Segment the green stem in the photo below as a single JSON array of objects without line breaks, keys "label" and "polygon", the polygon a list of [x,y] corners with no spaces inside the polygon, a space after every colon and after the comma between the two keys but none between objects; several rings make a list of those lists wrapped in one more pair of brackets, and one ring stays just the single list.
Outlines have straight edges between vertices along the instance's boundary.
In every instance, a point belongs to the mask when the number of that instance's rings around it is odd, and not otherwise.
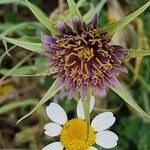
[{"label": "green stem", "polygon": [[89,87],[88,91],[87,96],[85,100],[83,100],[83,107],[84,111],[85,119],[87,123],[87,140],[88,140],[90,128],[90,101],[92,93],[91,89]]}]

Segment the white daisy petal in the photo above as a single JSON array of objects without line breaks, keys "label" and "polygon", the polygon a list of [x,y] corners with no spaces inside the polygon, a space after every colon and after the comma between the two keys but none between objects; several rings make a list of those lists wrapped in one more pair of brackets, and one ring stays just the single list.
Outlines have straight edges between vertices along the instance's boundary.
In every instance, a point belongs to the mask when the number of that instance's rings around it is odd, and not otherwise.
[{"label": "white daisy petal", "polygon": [[52,143],[43,148],[42,150],[63,150],[64,147],[63,146],[60,142],[56,142]]},{"label": "white daisy petal", "polygon": [[87,150],[98,150],[98,149],[92,146]]},{"label": "white daisy petal", "polygon": [[98,132],[96,135],[96,144],[97,144],[104,148],[112,148],[116,146],[117,144],[118,136],[114,133],[110,131],[100,131],[102,132]]},{"label": "white daisy petal", "polygon": [[[78,118],[85,119],[84,111],[83,106],[83,105],[81,98],[78,102],[77,109],[77,114]],[[90,103],[90,112],[93,110],[95,102],[95,100],[94,96],[91,96]]]},{"label": "white daisy petal", "polygon": [[83,106],[81,98],[78,102],[77,107],[77,114],[78,118],[84,119],[85,118],[84,113]]},{"label": "white daisy petal", "polygon": [[95,104],[95,98],[92,94],[90,102],[90,113],[93,109]]},{"label": "white daisy petal", "polygon": [[55,123],[49,123],[44,126],[45,134],[52,137],[60,135],[62,127],[59,125]]},{"label": "white daisy petal", "polygon": [[102,113],[96,116],[93,120],[91,124],[91,125],[93,128],[95,132],[102,131],[108,128],[113,125],[116,119],[114,118],[116,117],[114,117],[112,112],[106,112]]},{"label": "white daisy petal", "polygon": [[63,125],[66,121],[67,123],[68,119],[66,113],[62,107],[56,103],[50,103],[50,105],[46,107],[46,112],[48,116],[52,121],[61,125]]}]

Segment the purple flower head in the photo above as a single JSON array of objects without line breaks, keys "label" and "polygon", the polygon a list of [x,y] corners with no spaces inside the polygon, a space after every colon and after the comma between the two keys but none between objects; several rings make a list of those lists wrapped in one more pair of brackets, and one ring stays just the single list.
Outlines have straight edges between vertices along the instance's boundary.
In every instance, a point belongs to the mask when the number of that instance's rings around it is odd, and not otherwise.
[{"label": "purple flower head", "polygon": [[120,84],[116,78],[117,75],[122,72],[127,72],[126,68],[121,65],[121,60],[125,55],[125,51],[123,47],[118,45],[111,45],[110,42],[112,40],[108,38],[108,34],[107,32],[99,34],[97,32],[97,15],[95,15],[91,24],[87,25],[86,23],[81,21],[79,18],[75,17],[72,18],[73,27],[65,23],[63,24],[58,24],[56,27],[58,31],[58,35],[48,36],[42,36],[43,47],[45,48],[45,53],[49,59],[46,64],[50,71],[54,69],[55,76],[60,78],[65,84],[69,91],[69,98],[71,98],[76,90],[80,91],[81,97],[83,100],[86,96],[88,87],[91,87],[94,94],[97,94],[103,97],[106,95],[106,86],[117,86]]}]

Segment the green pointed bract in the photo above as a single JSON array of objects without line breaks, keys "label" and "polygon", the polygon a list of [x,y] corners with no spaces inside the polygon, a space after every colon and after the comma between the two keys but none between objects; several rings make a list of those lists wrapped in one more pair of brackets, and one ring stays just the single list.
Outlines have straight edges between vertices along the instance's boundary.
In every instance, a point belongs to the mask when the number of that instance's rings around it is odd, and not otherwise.
[{"label": "green pointed bract", "polygon": [[78,7],[74,1],[75,0],[67,0],[67,1],[69,8],[70,11],[72,16],[78,16],[82,21],[82,17],[78,8]]},{"label": "green pointed bract", "polygon": [[138,57],[149,56],[150,54],[150,50],[140,50],[130,49],[127,51],[127,55],[126,60],[130,60],[129,59]]},{"label": "green pointed bract", "polygon": [[26,0],[26,2],[29,8],[35,16],[43,25],[44,26],[52,33],[55,34],[57,33],[55,25],[56,25],[52,20],[48,19],[44,13],[36,6],[32,4]]},{"label": "green pointed bract", "polygon": [[99,2],[95,8],[92,4],[90,10],[83,16],[83,20],[87,23],[90,23],[93,17],[93,14],[100,14],[103,7],[107,1],[108,0],[103,0],[99,1]]},{"label": "green pointed bract", "polygon": [[18,124],[20,122],[29,116],[33,113],[41,106],[56,94],[64,85],[62,84],[60,84],[60,82],[59,78],[57,78],[46,93],[36,106],[34,107],[32,111],[31,111],[26,115],[22,117],[22,118],[17,121]]},{"label": "green pointed bract", "polygon": [[1,36],[0,34],[0,36],[2,39],[7,41],[8,42],[23,48],[34,52],[40,51],[42,48],[42,44],[40,43],[35,43],[22,41],[19,39],[14,39],[8,38],[4,36]]},{"label": "green pointed bract", "polygon": [[134,109],[142,116],[150,120],[150,116],[138,106],[138,104],[134,101],[132,97],[126,88],[121,85],[118,87],[109,87],[118,95],[128,104]]},{"label": "green pointed bract", "polygon": [[150,6],[150,1],[147,2],[147,3],[131,14],[120,20],[116,22],[106,26],[102,28],[99,28],[98,32],[100,33],[108,31],[106,32],[109,32],[109,36],[112,37],[115,33],[119,31],[127,25],[138,16]]}]

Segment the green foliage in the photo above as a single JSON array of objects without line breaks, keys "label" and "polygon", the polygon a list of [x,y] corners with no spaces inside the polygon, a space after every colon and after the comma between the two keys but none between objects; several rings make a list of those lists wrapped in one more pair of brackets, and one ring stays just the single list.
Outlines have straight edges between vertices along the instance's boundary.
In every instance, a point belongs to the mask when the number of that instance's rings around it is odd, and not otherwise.
[{"label": "green foliage", "polygon": [[0,35],[0,36],[2,39],[7,41],[8,42],[23,48],[31,51],[36,52],[40,51],[42,49],[42,45],[43,44],[39,43],[25,42],[19,39],[20,40],[16,39],[13,39],[5,37]]},{"label": "green foliage", "polygon": [[67,0],[68,5],[72,16],[78,16],[81,20],[82,18],[80,12],[78,9],[78,8],[75,2],[73,1],[75,0]]},{"label": "green foliage", "polygon": [[83,17],[83,21],[84,19],[86,23],[90,23],[92,19],[95,14],[100,14],[101,17],[101,11],[103,7],[107,1],[108,0],[101,0],[96,6],[96,7],[92,5],[94,4],[91,4],[91,9],[87,12],[89,13],[86,13]]},{"label": "green foliage", "polygon": [[133,99],[128,90],[124,87],[120,85],[120,87],[109,87],[117,94],[128,104],[135,109],[138,113],[144,117],[145,117],[150,120],[150,116],[146,113],[144,113],[146,112],[142,110]]},{"label": "green foliage", "polygon": [[120,137],[119,141],[120,141],[118,145],[115,149],[116,150],[121,150],[130,149],[134,149],[132,148],[139,150],[149,150],[150,146],[150,143],[148,142],[150,138],[150,127],[148,122],[146,123],[145,123],[140,119],[136,116],[131,116],[129,117],[122,117],[119,125],[118,126],[117,130]]},{"label": "green foliage", "polygon": [[129,59],[139,57],[146,56],[150,55],[150,50],[141,50],[129,49],[127,53],[128,53],[126,59],[129,60]]},{"label": "green foliage", "polygon": [[24,0],[1,0],[0,3],[0,5],[5,4],[13,3],[16,4],[25,5],[25,4]]},{"label": "green foliage", "polygon": [[26,2],[29,8],[33,13],[35,16],[47,29],[53,33],[57,33],[55,25],[55,23],[46,17],[44,13],[36,6],[32,4],[26,0]]},{"label": "green foliage", "polygon": [[[42,94],[37,92],[37,89],[41,91],[48,90],[36,107],[37,102],[24,101],[13,101],[9,104],[5,104],[0,109],[0,113],[4,114],[15,109],[22,108],[16,113],[17,119],[21,116],[28,114],[19,120],[19,121],[23,120],[34,112],[42,112],[42,105],[54,96],[62,87],[55,80],[53,84],[53,78],[51,76],[47,76],[48,73],[44,65],[45,60],[43,56],[35,55],[26,62],[24,61],[18,64],[18,53],[26,52],[20,48],[26,49],[34,53],[36,53],[43,49],[40,40],[40,36],[43,32],[47,32],[40,23],[32,21],[25,21],[28,20],[32,20],[32,17],[26,18],[20,13],[20,9],[24,9],[24,7],[28,7],[42,24],[52,33],[56,33],[55,23],[46,16],[36,5],[43,8],[40,4],[46,3],[46,1],[38,0],[34,0],[26,3],[22,0],[0,0],[0,5],[11,3],[11,7],[13,8],[13,12],[10,12],[8,7],[8,12],[3,12],[3,8],[1,12],[4,23],[0,23],[0,39],[7,48],[7,52],[3,51],[3,46],[1,46],[0,53],[1,54],[0,59],[0,75],[4,75],[5,78],[9,76],[29,77],[36,76],[40,76],[40,78],[36,78],[36,86],[35,92],[37,97],[40,98]],[[119,137],[119,145],[113,149],[118,150],[128,150],[132,149],[137,150],[149,150],[150,146],[149,142],[150,136],[150,128],[149,123],[145,117],[149,118],[150,112],[149,94],[150,88],[150,66],[149,68],[150,61],[149,57],[143,57],[142,63],[137,81],[132,85],[132,78],[135,72],[134,65],[134,58],[127,67],[131,70],[126,78],[125,84],[127,84],[128,90],[123,87],[119,88],[112,88],[112,90],[106,99],[104,103],[108,103],[108,109],[110,105],[116,108],[110,109],[118,114],[117,122],[114,127]],[[103,8],[107,0],[97,0],[93,1],[89,0],[79,0],[76,5],[74,1],[67,0],[72,16],[79,16],[81,19],[81,14],[84,14],[82,19],[89,23],[95,13],[100,13],[99,18],[100,19],[99,24],[104,27],[99,29],[100,32],[109,30],[111,37],[116,32],[117,32],[139,15],[143,19],[144,25],[144,32],[150,37],[149,33],[150,19],[149,9],[150,1],[144,0],[145,1],[135,0],[131,1],[127,0],[121,0],[123,8],[132,11],[137,10],[118,22],[105,26],[108,23],[107,18],[107,8]],[[75,116],[76,104],[75,98],[77,101],[80,97],[78,96],[68,102],[67,98],[59,97],[59,102],[64,109],[69,113],[69,116]],[[129,49],[126,61],[132,58],[150,55],[150,51],[139,49],[138,51],[136,45],[134,49]],[[19,142],[20,137],[22,137],[22,141],[28,140],[28,134],[35,128],[27,127],[28,131],[21,130],[21,134],[15,139]],[[8,53],[12,53],[10,59],[14,61],[12,69],[8,69],[3,63],[8,62],[4,60]],[[29,147],[23,143],[19,148],[24,146],[28,149],[36,150],[39,148],[36,143],[32,144],[32,138],[31,143]],[[121,98],[134,108],[138,112],[139,116],[134,116],[131,114],[136,112],[130,107],[126,107],[123,102],[120,102]],[[85,102],[86,119],[89,123],[89,104]],[[24,109],[24,106],[36,106],[33,110],[27,114],[30,109]],[[64,17],[65,21],[70,17],[69,11],[66,7],[65,11],[67,15]],[[33,132],[34,136],[31,137],[36,139],[37,132]],[[28,91],[27,95],[33,95],[33,92]],[[43,131],[44,124],[41,126],[37,124]],[[53,140],[52,138],[46,142],[48,143]],[[35,113],[32,116],[31,124],[34,117]],[[139,8],[143,3],[147,3],[140,8]],[[22,11],[28,14],[27,10]],[[40,143],[42,138],[39,139],[38,143]],[[43,115],[39,117],[43,120]],[[23,136],[27,134],[27,139]],[[13,43],[15,46],[10,47]],[[82,11],[80,15],[79,9]],[[116,94],[112,94],[114,90]],[[38,127],[35,131],[39,131]],[[26,120],[22,123],[25,124]],[[125,8],[123,4],[126,4]],[[25,56],[27,53],[23,53]],[[142,13],[145,9],[146,11]],[[121,97],[120,99],[117,95]],[[52,82],[52,86],[50,86]]]},{"label": "green foliage", "polygon": [[37,100],[35,99],[28,99],[26,100],[18,101],[7,104],[1,107],[0,111],[0,115],[6,113],[19,107],[31,106],[31,105],[35,106],[37,104]]},{"label": "green foliage", "polygon": [[116,22],[102,28],[100,28],[98,32],[100,33],[105,32],[109,32],[110,37],[112,37],[115,33],[119,31],[123,28],[133,20],[145,10],[150,6],[150,1],[147,2],[147,3],[134,12],[126,17]]}]

